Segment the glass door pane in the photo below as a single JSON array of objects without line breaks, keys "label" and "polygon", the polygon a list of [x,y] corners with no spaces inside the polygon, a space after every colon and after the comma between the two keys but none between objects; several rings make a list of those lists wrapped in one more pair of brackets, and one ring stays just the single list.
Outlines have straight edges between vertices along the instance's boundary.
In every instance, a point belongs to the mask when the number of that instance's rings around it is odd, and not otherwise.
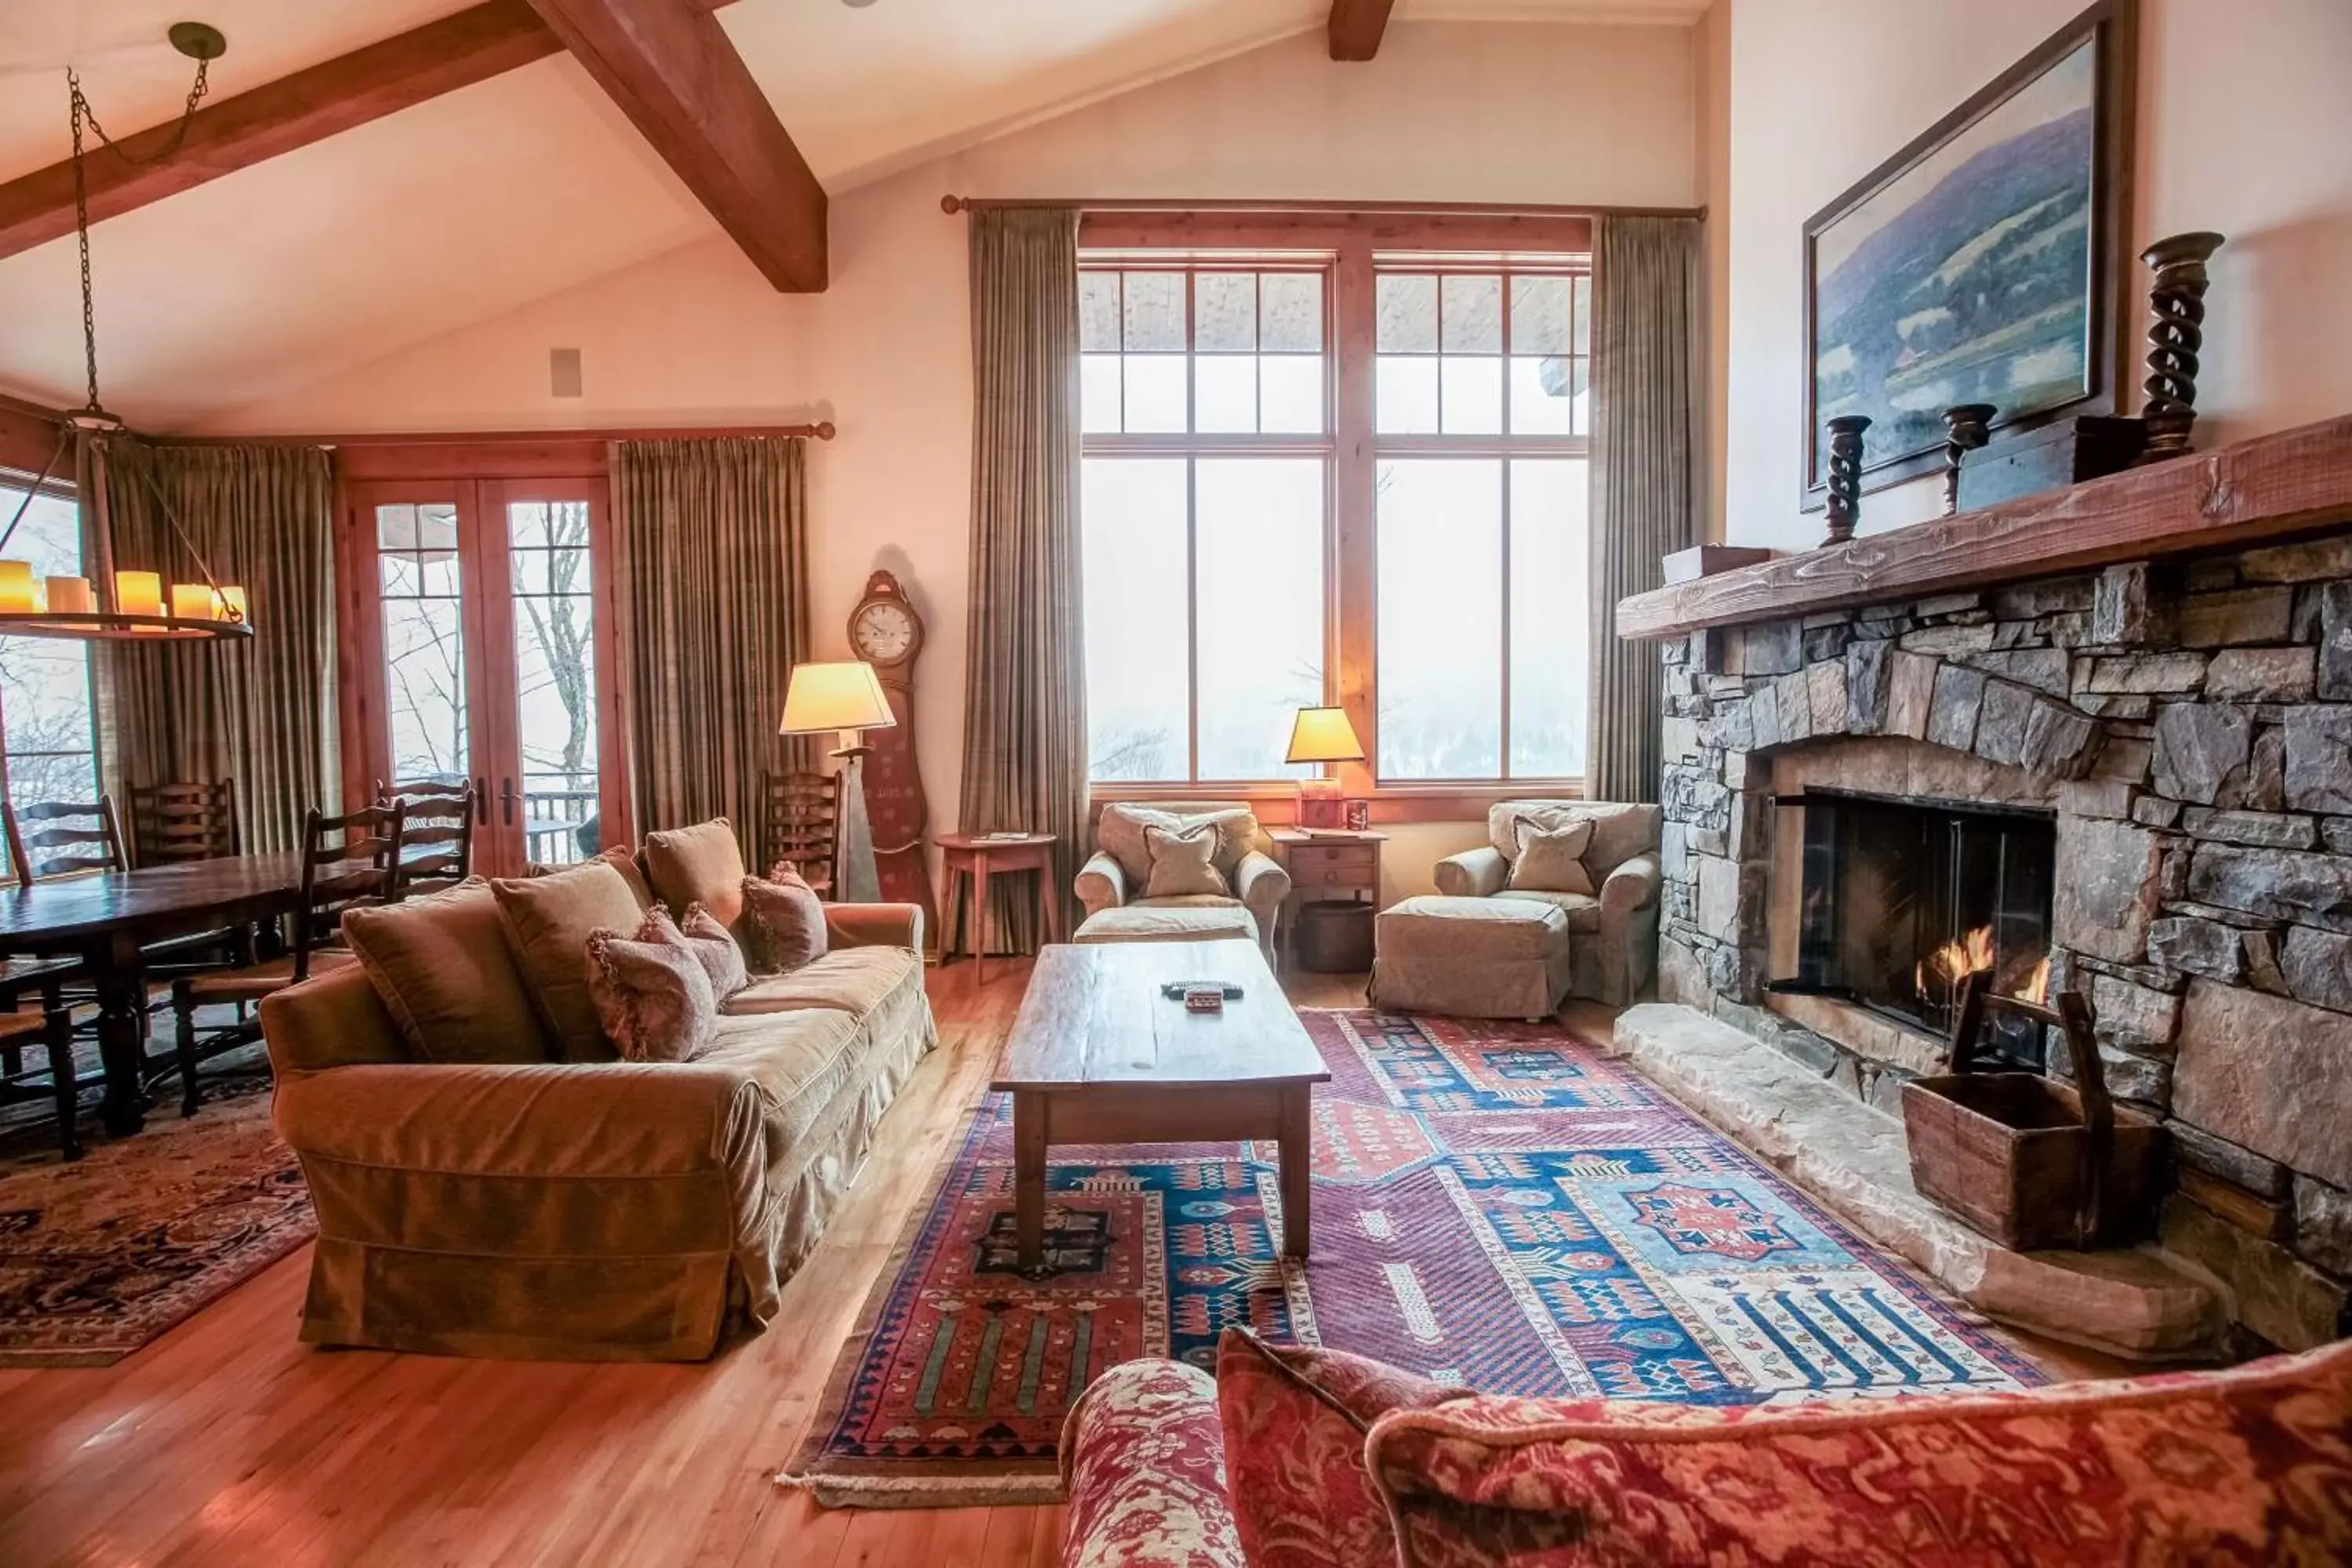
[{"label": "glass door pane", "polygon": [[377,593],[381,605],[385,717],[389,731],[388,781],[463,781],[469,773],[474,746],[469,729],[459,510],[454,500],[380,502],[373,508]]},{"label": "glass door pane", "polygon": [[514,733],[520,781],[520,821],[528,861],[546,865],[568,864],[593,855],[600,847],[601,805],[591,506],[586,500],[509,500],[503,510],[509,563],[515,713]]}]

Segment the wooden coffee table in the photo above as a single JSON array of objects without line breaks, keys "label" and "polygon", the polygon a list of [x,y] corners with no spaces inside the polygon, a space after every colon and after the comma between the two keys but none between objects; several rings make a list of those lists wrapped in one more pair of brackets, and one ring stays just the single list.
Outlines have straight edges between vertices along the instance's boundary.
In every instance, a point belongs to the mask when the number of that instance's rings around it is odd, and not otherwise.
[{"label": "wooden coffee table", "polygon": [[[992,1088],[1014,1096],[1016,1226],[1020,1266],[1026,1271],[1043,1268],[1047,1149],[1054,1144],[1277,1141],[1286,1256],[1308,1256],[1312,1086],[1331,1077],[1255,942],[1230,940],[1201,942],[1129,942],[1044,947],[999,1062]],[[1161,985],[1178,980],[1230,982],[1244,992],[1218,1013],[1197,1014],[1161,994]]]}]

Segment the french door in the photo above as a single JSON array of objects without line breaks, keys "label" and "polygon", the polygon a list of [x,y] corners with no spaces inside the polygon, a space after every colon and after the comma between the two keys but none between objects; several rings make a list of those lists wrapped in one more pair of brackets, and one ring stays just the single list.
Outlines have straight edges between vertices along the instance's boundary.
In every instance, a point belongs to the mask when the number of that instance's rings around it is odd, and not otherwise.
[{"label": "french door", "polygon": [[347,644],[360,665],[345,721],[356,731],[359,758],[346,760],[348,794],[369,795],[379,781],[469,781],[477,786],[476,869],[498,876],[580,860],[631,836],[618,711],[605,481],[590,478],[537,479],[363,480],[347,485]]}]

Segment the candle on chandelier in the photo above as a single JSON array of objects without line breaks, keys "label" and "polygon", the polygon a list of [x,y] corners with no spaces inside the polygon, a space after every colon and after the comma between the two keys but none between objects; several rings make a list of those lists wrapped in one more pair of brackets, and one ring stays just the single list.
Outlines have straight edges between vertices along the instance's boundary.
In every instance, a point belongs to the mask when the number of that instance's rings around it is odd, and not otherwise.
[{"label": "candle on chandelier", "polygon": [[115,574],[116,613],[124,616],[160,617],[163,615],[162,580],[157,573],[138,571],[118,571]]},{"label": "candle on chandelier", "polygon": [[37,614],[43,608],[29,562],[0,560],[0,614]]},{"label": "candle on chandelier", "polygon": [[172,618],[182,621],[211,621],[222,618],[222,599],[219,592],[208,584],[173,584],[172,588]]},{"label": "candle on chandelier", "polygon": [[53,614],[92,614],[96,608],[93,588],[89,580],[79,576],[53,575],[45,579],[47,610]]}]

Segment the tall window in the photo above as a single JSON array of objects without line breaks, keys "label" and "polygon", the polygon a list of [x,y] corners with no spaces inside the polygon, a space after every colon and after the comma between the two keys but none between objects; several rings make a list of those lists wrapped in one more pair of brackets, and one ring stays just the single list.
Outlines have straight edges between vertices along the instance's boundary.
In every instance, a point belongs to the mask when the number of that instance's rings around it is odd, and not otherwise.
[{"label": "tall window", "polygon": [[1344,701],[1369,747],[1370,782],[1411,790],[1575,781],[1583,772],[1588,689],[1589,273],[1579,237],[1551,254],[1375,248],[1413,241],[1388,225],[1344,228],[1328,252],[1107,249],[1081,262],[1083,510],[1091,778],[1102,785],[1275,782],[1297,772],[1280,759],[1297,707]]},{"label": "tall window", "polygon": [[1407,263],[1378,272],[1375,390],[1378,772],[1383,782],[1579,777],[1584,763],[1588,653],[1586,443],[1589,433],[1589,278],[1580,270],[1487,266],[1446,270]]},{"label": "tall window", "polygon": [[1084,554],[1091,777],[1104,782],[1245,781],[1278,778],[1295,710],[1322,701],[1325,639],[1325,549],[1331,449],[1327,361],[1327,268],[1320,261],[1286,267],[1268,262],[1249,265],[1090,266],[1081,275]]},{"label": "tall window", "polygon": [[[9,796],[18,805],[47,801],[93,802],[98,795],[89,643],[7,637],[0,639],[0,742],[5,745]],[[38,493],[32,498],[6,550],[11,558],[30,560],[35,576],[83,575],[79,510],[75,500]],[[26,503],[26,490],[0,483],[0,528]]]}]

